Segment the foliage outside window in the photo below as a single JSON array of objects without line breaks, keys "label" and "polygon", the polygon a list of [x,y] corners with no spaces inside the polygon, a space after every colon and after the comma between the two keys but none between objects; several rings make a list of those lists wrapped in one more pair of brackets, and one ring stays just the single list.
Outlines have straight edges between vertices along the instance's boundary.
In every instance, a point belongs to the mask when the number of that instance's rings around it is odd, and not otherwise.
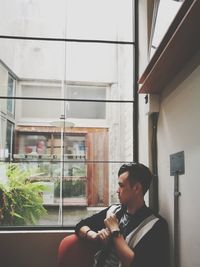
[{"label": "foliage outside window", "polygon": [[[36,224],[40,217],[47,212],[43,206],[42,195],[45,190],[45,186],[40,183],[32,183],[29,179],[31,173],[26,171],[21,170],[18,165],[12,164],[6,164],[6,176],[8,180],[4,184],[0,182],[0,225],[5,226],[12,225],[16,225],[20,226],[30,224]],[[0,169],[5,168],[5,165],[0,164]]]}]

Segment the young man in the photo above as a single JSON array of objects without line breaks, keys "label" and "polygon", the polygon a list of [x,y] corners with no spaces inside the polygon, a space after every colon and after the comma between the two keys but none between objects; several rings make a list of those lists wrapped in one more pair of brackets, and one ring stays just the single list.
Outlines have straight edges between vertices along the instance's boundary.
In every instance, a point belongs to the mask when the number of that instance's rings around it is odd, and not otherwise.
[{"label": "young man", "polygon": [[125,267],[129,266],[136,267],[169,267],[169,250],[168,229],[166,221],[161,216],[157,215],[149,208],[145,205],[144,196],[149,188],[152,179],[152,175],[149,169],[141,163],[131,163],[122,165],[118,173],[118,183],[119,187],[117,191],[120,203],[120,205],[113,205],[94,215],[79,222],[76,226],[76,233],[81,238],[95,242],[99,242],[101,244],[101,248],[96,255],[94,261],[94,266],[103,267],[117,267],[121,266]]}]

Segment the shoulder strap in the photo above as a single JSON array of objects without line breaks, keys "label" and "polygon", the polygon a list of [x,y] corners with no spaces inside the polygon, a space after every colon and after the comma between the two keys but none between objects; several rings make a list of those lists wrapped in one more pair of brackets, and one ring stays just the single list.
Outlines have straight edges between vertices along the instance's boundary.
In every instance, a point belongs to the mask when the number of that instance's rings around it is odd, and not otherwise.
[{"label": "shoulder strap", "polygon": [[150,215],[150,216],[143,220],[136,229],[131,232],[126,238],[127,244],[128,242],[129,247],[134,248],[146,233],[151,230],[155,223],[160,219],[153,215]]},{"label": "shoulder strap", "polygon": [[113,213],[115,214],[115,213],[121,209],[121,205],[120,204],[116,204],[111,206],[110,207],[107,211],[106,216],[107,217]]}]

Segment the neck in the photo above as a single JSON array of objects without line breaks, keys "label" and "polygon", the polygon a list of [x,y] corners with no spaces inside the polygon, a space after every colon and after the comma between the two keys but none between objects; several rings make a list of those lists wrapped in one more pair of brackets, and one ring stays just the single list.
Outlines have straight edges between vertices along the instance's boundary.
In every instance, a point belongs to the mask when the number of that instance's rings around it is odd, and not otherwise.
[{"label": "neck", "polygon": [[127,212],[131,214],[133,214],[138,210],[143,207],[145,203],[144,204],[144,199],[139,199],[139,200],[132,202],[131,205],[127,205]]}]

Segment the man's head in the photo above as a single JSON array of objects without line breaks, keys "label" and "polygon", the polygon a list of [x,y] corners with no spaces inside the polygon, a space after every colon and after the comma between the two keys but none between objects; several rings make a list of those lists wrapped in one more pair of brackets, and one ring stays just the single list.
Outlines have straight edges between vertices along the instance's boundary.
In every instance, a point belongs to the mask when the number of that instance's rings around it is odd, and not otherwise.
[{"label": "man's head", "polygon": [[152,180],[152,174],[150,170],[144,165],[140,163],[129,163],[127,164],[123,164],[120,168],[118,173],[118,177],[123,174],[127,172],[128,172],[128,180],[130,184],[131,187],[135,185],[137,183],[141,184],[143,193],[144,196],[145,194],[149,188]]}]

